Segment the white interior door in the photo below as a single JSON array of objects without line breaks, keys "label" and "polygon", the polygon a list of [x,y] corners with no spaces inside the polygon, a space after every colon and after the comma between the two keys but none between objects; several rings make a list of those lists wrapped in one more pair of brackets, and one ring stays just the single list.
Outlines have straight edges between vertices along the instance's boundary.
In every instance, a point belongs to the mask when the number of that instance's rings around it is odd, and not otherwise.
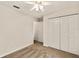
[{"label": "white interior door", "polygon": [[52,19],[48,21],[47,24],[48,24],[47,29],[47,33],[45,34],[48,34],[47,39],[48,46],[59,49],[59,19]]},{"label": "white interior door", "polygon": [[69,31],[70,38],[69,36],[70,39],[69,43],[70,41],[69,47],[69,51],[72,53],[78,54],[79,56],[79,15],[76,15],[69,18],[69,20],[70,23],[69,24],[70,28]]}]

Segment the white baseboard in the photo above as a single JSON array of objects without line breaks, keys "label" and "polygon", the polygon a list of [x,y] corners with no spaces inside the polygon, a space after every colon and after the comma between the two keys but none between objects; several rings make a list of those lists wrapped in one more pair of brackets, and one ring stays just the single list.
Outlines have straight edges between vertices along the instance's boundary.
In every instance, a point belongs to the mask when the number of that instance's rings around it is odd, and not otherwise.
[{"label": "white baseboard", "polygon": [[30,43],[29,44],[19,48],[9,52],[7,52],[4,54],[0,55],[0,58],[7,55],[17,51],[27,47],[33,44],[33,43],[34,42]]}]

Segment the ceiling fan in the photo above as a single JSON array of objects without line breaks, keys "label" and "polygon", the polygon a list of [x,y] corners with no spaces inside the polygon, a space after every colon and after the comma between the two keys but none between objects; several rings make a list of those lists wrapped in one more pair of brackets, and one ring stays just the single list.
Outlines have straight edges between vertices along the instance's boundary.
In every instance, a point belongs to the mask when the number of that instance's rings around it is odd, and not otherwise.
[{"label": "ceiling fan", "polygon": [[38,11],[42,11],[43,12],[44,11],[44,7],[47,5],[51,5],[51,3],[47,1],[29,1],[25,3],[33,5],[32,9],[31,7],[31,12],[33,10]]}]

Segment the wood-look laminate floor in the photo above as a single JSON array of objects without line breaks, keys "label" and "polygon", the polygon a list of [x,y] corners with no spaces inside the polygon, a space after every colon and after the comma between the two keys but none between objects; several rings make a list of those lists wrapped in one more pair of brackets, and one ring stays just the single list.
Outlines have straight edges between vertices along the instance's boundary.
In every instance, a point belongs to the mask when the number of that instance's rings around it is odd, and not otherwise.
[{"label": "wood-look laminate floor", "polygon": [[38,42],[30,46],[18,51],[3,57],[4,58],[79,58],[79,56],[66,52],[62,51],[52,48],[43,46],[41,43]]}]

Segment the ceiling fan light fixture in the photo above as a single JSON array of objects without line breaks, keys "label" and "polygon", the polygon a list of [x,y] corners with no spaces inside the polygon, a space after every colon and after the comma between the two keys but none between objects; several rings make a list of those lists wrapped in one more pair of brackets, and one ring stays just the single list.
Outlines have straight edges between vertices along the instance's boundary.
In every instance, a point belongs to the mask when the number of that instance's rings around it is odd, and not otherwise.
[{"label": "ceiling fan light fixture", "polygon": [[50,3],[49,2],[41,1],[30,1],[32,2],[27,2],[28,4],[32,4],[34,6],[31,8],[31,12],[33,10],[38,11],[42,11],[43,13],[44,9],[44,8],[46,5],[50,5]]},{"label": "ceiling fan light fixture", "polygon": [[41,2],[38,3],[36,2],[31,10],[32,12],[32,10],[39,11],[44,11],[44,7],[41,3]]},{"label": "ceiling fan light fixture", "polygon": [[44,6],[40,5],[40,10],[43,11],[44,11]]}]

